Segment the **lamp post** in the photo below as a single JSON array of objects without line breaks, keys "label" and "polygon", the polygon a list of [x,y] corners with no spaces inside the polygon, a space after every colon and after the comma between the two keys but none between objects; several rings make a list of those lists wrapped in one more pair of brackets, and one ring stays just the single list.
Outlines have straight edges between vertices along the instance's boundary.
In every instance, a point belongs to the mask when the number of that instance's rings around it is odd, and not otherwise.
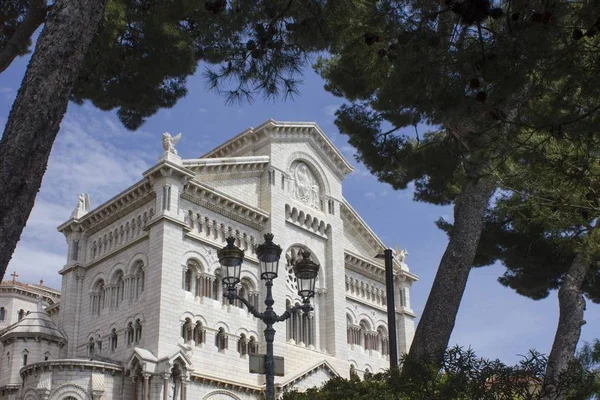
[{"label": "lamp post", "polygon": [[273,281],[278,275],[278,265],[282,250],[280,246],[273,243],[273,234],[268,233],[264,235],[265,242],[256,247],[256,252],[259,262],[261,274],[261,279],[265,281],[267,291],[264,303],[267,309],[263,312],[259,312],[247,299],[236,294],[236,286],[240,281],[241,266],[243,261],[244,251],[235,245],[235,238],[231,237],[226,239],[227,245],[218,252],[219,261],[222,266],[223,284],[225,289],[224,296],[232,303],[236,298],[245,304],[251,314],[265,323],[266,327],[264,331],[266,346],[265,372],[266,378],[266,400],[275,400],[274,381],[275,373],[273,347],[275,331],[273,324],[289,319],[294,311],[301,310],[306,313],[314,310],[310,303],[310,298],[314,296],[316,279],[319,269],[319,265],[310,260],[310,252],[304,251],[300,252],[301,258],[296,264],[293,269],[298,281],[298,294],[303,298],[303,304],[295,306],[287,310],[281,315],[277,315],[273,309],[274,300],[272,294]]},{"label": "lamp post", "polygon": [[396,325],[395,310],[393,276],[393,250],[389,248],[385,249],[383,254],[376,255],[376,258],[384,258],[385,262],[385,276],[386,286],[387,310],[389,345],[390,369],[398,369],[398,352],[397,348]]}]

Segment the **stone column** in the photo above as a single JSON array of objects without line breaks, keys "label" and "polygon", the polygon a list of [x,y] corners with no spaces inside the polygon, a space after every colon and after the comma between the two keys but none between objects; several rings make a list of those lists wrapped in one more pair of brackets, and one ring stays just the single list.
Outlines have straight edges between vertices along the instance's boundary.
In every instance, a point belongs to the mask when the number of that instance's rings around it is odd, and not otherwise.
[{"label": "stone column", "polygon": [[181,400],[187,400],[187,388],[189,381],[188,377],[186,376],[182,376],[181,379]]},{"label": "stone column", "polygon": [[138,399],[137,392],[137,380],[139,380],[135,377],[132,377],[133,387],[133,399],[136,400]]},{"label": "stone column", "polygon": [[151,376],[151,374],[149,373],[143,373],[144,383],[143,392],[144,396],[144,400],[148,400],[150,399],[149,392],[149,380]]},{"label": "stone column", "polygon": [[168,399],[169,389],[169,384],[170,374],[169,372],[165,372],[162,376],[163,376],[163,400],[167,400]]}]

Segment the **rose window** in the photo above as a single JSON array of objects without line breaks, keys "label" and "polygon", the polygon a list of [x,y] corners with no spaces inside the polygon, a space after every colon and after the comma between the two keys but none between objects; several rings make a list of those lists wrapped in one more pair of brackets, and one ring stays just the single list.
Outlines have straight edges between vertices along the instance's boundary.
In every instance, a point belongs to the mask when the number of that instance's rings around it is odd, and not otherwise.
[{"label": "rose window", "polygon": [[[304,251],[307,249],[297,246],[292,246],[286,253],[286,267],[285,265],[286,273],[286,285],[293,293],[297,293],[298,289],[298,285],[296,276],[293,270],[295,264],[297,260],[301,258],[299,254],[300,251]],[[319,263],[311,252],[310,259],[316,263]],[[316,282],[318,282],[318,278],[317,276]]]}]

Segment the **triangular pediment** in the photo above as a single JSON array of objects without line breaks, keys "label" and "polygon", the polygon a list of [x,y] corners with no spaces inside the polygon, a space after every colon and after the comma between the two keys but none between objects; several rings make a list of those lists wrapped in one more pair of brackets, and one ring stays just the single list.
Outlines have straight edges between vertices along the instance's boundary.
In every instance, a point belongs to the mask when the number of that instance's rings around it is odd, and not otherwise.
[{"label": "triangular pediment", "polygon": [[248,156],[252,153],[252,149],[267,140],[305,141],[311,144],[314,149],[338,176],[342,177],[354,170],[350,164],[333,144],[318,125],[313,122],[285,122],[269,120],[255,128],[250,128],[237,135],[228,141],[202,156],[201,158],[226,158]]},{"label": "triangular pediment", "polygon": [[[295,371],[281,378],[274,383],[280,392],[295,389],[301,391],[308,389],[313,386],[314,381],[324,382],[334,377],[341,376],[327,360],[320,360],[300,370]],[[315,379],[309,379],[314,377],[315,374],[320,375]]]}]

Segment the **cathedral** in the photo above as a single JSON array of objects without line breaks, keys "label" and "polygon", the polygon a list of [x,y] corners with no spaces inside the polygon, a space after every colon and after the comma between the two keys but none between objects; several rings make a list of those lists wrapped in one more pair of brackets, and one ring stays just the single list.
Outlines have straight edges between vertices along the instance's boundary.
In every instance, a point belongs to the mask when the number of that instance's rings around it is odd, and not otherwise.
[{"label": "cathedral", "polygon": [[[197,159],[181,159],[175,147],[182,135],[163,134],[163,155],[135,184],[93,209],[88,195],[82,194],[71,217],[58,228],[68,243],[60,293],[45,286],[19,283],[15,275],[0,284],[0,400],[92,400],[101,399],[168,400],[252,400],[264,398],[265,377],[249,368],[254,354],[265,354],[264,324],[247,310],[241,300],[231,302],[223,297],[222,274],[217,252],[226,245],[226,238],[232,237],[245,254],[237,294],[262,311],[266,284],[261,281],[256,248],[270,232],[282,251],[277,278],[273,283],[274,308],[278,314],[302,302],[293,270],[300,252],[310,251],[311,260],[320,266],[310,313],[294,312],[288,320],[275,324],[274,355],[283,359],[275,379],[276,394],[317,386],[332,377],[381,371],[389,367],[385,280],[383,260],[375,257],[387,248],[343,196],[343,180],[354,169],[315,123],[268,121],[256,128],[251,127]],[[394,258],[394,291],[398,353],[409,350],[414,331],[415,316],[410,304],[410,288],[417,279],[405,263],[405,250]]]}]

